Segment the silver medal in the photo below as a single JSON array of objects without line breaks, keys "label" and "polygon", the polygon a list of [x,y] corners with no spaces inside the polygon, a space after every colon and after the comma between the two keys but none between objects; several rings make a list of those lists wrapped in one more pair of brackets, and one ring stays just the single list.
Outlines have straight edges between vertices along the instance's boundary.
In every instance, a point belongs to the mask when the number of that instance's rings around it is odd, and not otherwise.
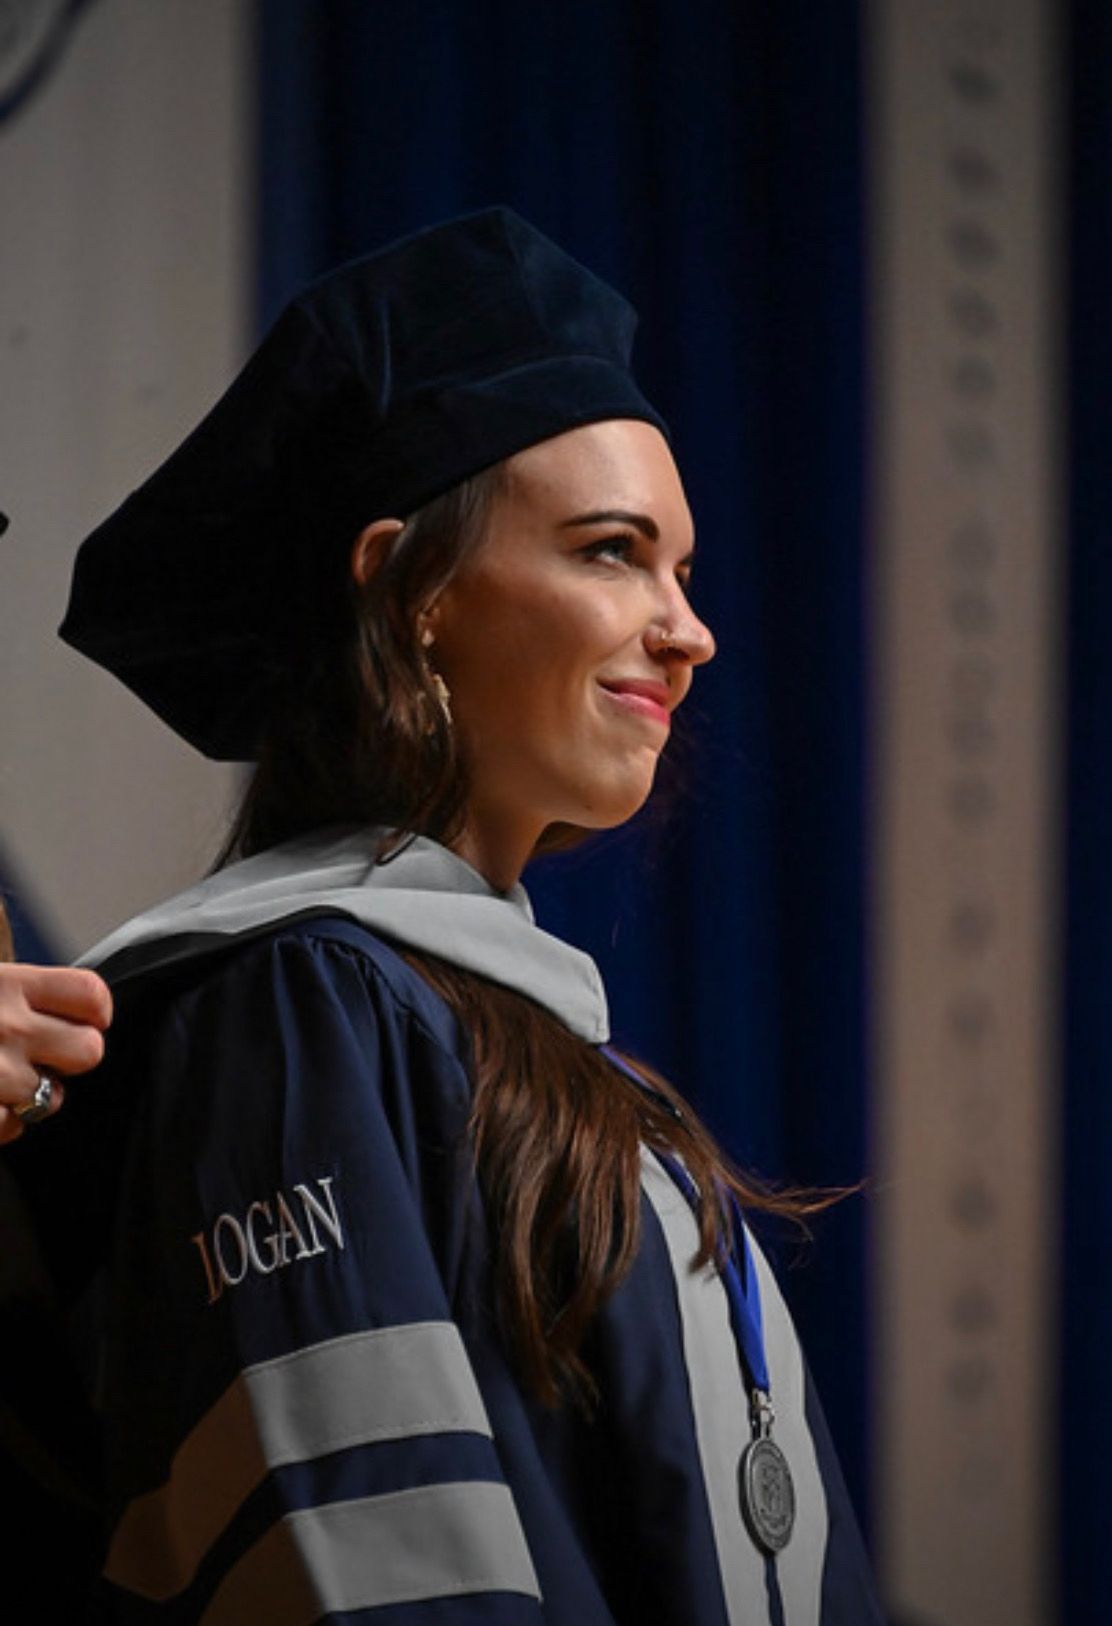
[{"label": "silver medal", "polygon": [[745,1449],[739,1467],[739,1486],[742,1513],[749,1531],[758,1547],[767,1554],[774,1555],[782,1550],[790,1539],[795,1519],[795,1493],[787,1458],[770,1436],[773,1414],[767,1396],[754,1397],[754,1421],[760,1432]]}]

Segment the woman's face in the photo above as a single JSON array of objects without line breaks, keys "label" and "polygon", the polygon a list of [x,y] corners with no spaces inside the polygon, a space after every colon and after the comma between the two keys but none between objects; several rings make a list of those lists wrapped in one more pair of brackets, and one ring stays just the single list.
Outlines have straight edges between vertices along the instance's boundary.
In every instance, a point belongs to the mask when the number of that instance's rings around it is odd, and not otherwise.
[{"label": "woman's face", "polygon": [[714,654],[713,637],[686,601],[692,551],[692,521],[674,462],[662,434],[642,421],[614,420],[581,427],[529,448],[506,462],[504,487],[494,502],[487,535],[428,609],[429,659],[449,687],[453,722],[472,783],[468,822],[477,852],[519,852],[522,865],[545,826],[559,821],[590,828],[609,828],[629,818],[647,798],[672,713],[688,692],[694,668]]}]

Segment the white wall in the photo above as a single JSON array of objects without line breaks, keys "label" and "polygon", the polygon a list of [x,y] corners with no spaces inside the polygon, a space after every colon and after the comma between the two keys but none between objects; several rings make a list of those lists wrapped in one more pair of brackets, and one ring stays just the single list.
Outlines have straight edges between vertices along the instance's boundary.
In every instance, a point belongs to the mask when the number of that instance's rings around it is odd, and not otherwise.
[{"label": "white wall", "polygon": [[202,761],[110,678],[56,640],[76,544],[169,452],[227,383],[246,349],[252,188],[249,6],[179,0],[96,0],[78,23],[59,64],[44,85],[0,127],[0,504],[13,523],[0,543],[0,844],[28,905],[65,950],[76,951],[136,908],[194,877],[207,864],[221,833],[233,773]]}]

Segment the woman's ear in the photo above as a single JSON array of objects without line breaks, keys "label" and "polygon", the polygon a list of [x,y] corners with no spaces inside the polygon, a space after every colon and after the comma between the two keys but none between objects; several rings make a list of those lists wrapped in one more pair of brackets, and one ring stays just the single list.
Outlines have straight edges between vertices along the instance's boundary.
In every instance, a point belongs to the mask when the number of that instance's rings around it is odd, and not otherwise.
[{"label": "woman's ear", "polygon": [[351,575],[357,586],[363,587],[378,568],[387,549],[404,527],[404,522],[394,518],[378,519],[366,526],[358,535],[352,547],[350,558]]}]

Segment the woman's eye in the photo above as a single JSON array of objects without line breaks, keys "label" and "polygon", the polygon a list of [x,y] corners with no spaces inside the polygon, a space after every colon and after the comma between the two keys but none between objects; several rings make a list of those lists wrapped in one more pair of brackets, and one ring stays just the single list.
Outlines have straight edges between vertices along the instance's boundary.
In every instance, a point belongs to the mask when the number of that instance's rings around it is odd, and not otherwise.
[{"label": "woman's eye", "polygon": [[587,545],[582,551],[588,558],[613,558],[626,563],[631,556],[635,545],[635,538],[626,534],[618,534],[600,539]]}]

